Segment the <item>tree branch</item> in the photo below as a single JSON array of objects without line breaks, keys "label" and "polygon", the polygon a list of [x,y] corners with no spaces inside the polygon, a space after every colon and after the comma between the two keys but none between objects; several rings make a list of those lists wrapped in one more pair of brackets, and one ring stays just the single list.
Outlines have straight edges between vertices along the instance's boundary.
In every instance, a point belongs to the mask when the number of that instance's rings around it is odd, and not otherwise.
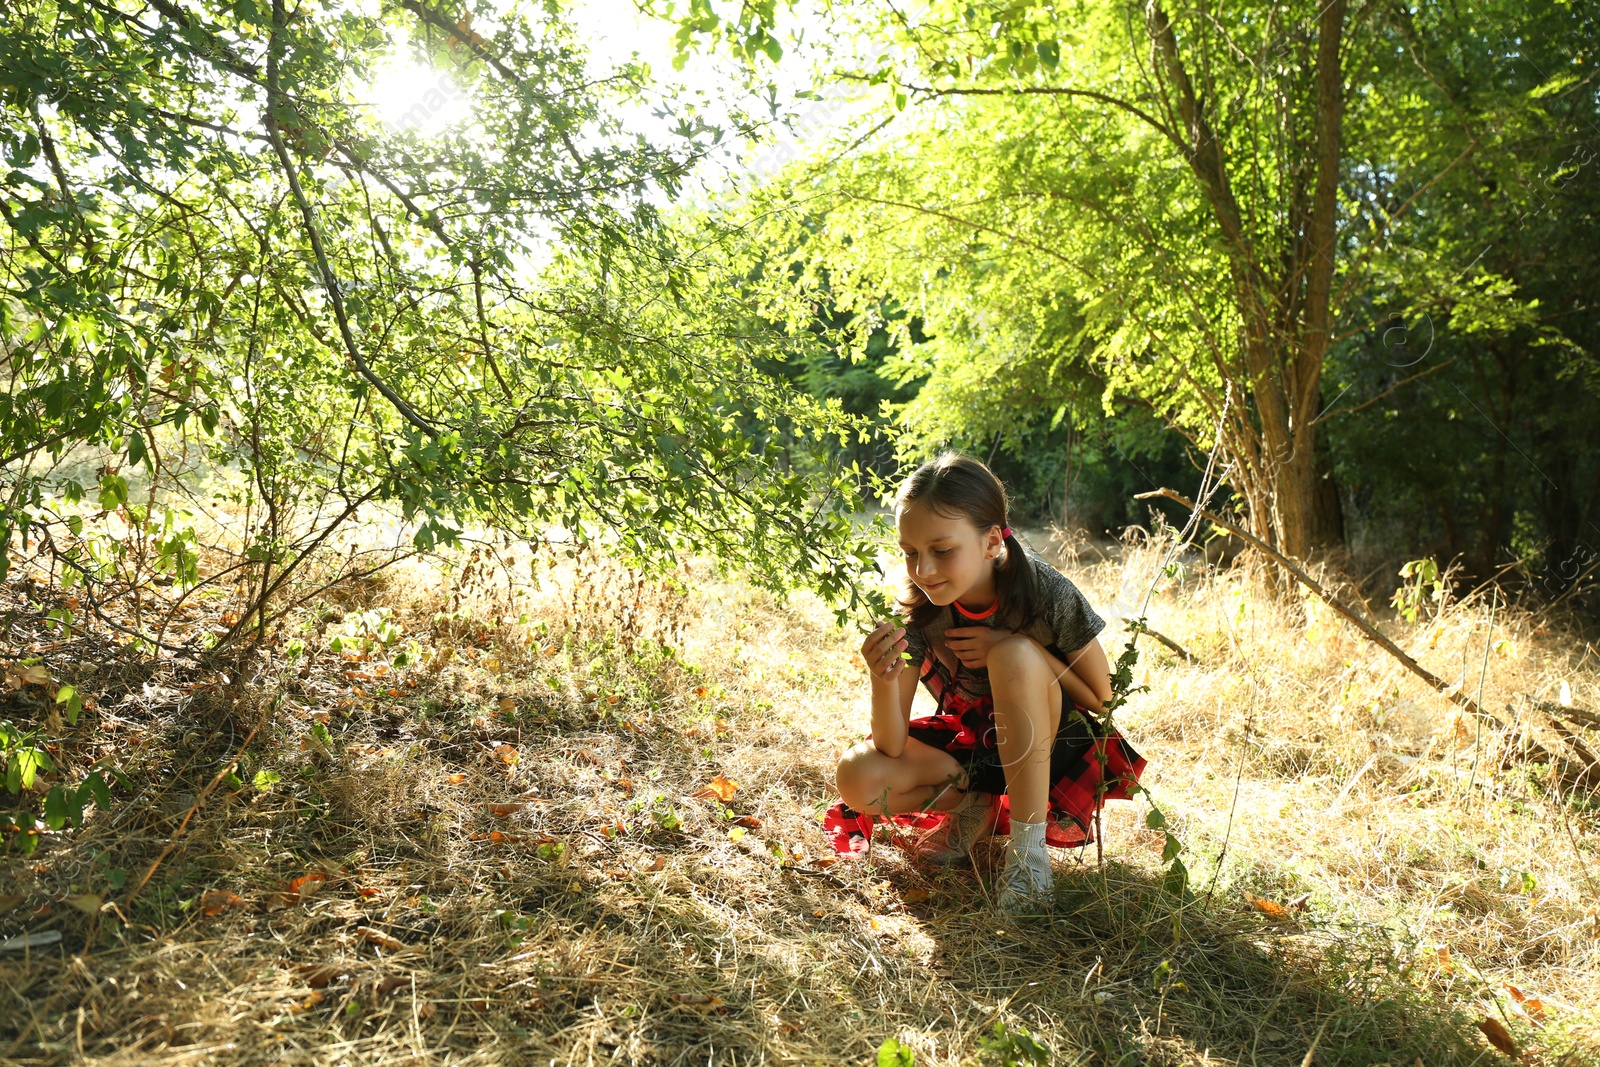
[{"label": "tree branch", "polygon": [[[1277,563],[1338,613],[1355,625],[1360,632],[1387,652],[1409,671],[1422,680],[1435,692],[1476,716],[1493,718],[1509,728],[1516,724],[1503,713],[1487,711],[1462,691],[1462,686],[1448,684],[1426,669],[1355,611],[1329,593],[1292,561],[1251,534],[1168,488],[1136,494],[1135,499],[1165,498],[1180,504],[1240,538]],[[1600,775],[1600,760],[1583,741],[1569,731],[1562,731],[1557,723],[1556,739],[1539,736],[1546,731],[1533,729],[1530,722],[1530,732],[1539,744],[1558,759],[1567,759],[1560,742],[1565,741],[1584,763],[1584,778]]]},{"label": "tree branch", "polygon": [[281,34],[285,21],[284,0],[273,0],[273,27],[267,58],[268,106],[264,115],[265,128],[302,216],[305,229],[347,353],[354,363],[359,374],[383,395],[407,421],[433,438],[438,439],[439,432],[426,421],[394,390],[371,370],[361,355],[350,327],[338,281],[328,262],[313,209],[300,184],[295,165],[288,152],[280,132],[276,113],[285,103],[279,84],[279,55],[283,48]]}]

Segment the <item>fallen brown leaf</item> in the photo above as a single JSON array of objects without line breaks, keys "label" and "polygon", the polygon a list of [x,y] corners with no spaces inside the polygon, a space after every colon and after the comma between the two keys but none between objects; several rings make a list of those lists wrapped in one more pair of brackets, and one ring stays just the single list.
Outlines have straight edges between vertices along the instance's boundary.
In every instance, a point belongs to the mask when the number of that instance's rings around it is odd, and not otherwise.
[{"label": "fallen brown leaf", "polygon": [[709,798],[714,797],[725,803],[730,800],[738,788],[738,784],[719,773],[706,785],[692,795],[696,798]]},{"label": "fallen brown leaf", "polygon": [[901,898],[907,904],[913,904],[924,903],[929,899],[930,895],[926,889],[914,888],[906,891]]},{"label": "fallen brown leaf", "polygon": [[674,993],[674,998],[678,1003],[704,1013],[716,1011],[724,1007],[724,1002],[722,998],[706,994],[694,993]]},{"label": "fallen brown leaf", "polygon": [[303,977],[307,985],[313,989],[320,989],[336,982],[348,979],[348,967],[341,964],[322,964],[318,965],[302,964],[295,968]]},{"label": "fallen brown leaf", "polygon": [[1491,1017],[1486,1017],[1477,1024],[1492,1045],[1509,1057],[1513,1059],[1517,1058],[1517,1050],[1515,1042],[1511,1035],[1501,1022]]},{"label": "fallen brown leaf", "polygon": [[102,904],[102,900],[98,895],[89,893],[82,893],[66,897],[64,902],[86,914],[93,915],[98,912]]},{"label": "fallen brown leaf", "polygon": [[364,926],[358,926],[355,931],[356,935],[359,939],[393,951],[401,951],[407,948],[405,944],[397,939],[380,931]]},{"label": "fallen brown leaf", "polygon": [[662,870],[666,864],[666,860],[665,856],[657,856],[651,864],[642,869],[648,873]]},{"label": "fallen brown leaf", "polygon": [[407,987],[412,984],[412,979],[408,976],[389,976],[378,982],[375,988],[376,995],[380,998],[384,997],[400,989]]},{"label": "fallen brown leaf", "polygon": [[1266,898],[1256,896],[1246,891],[1243,896],[1251,906],[1259,912],[1274,920],[1284,920],[1290,918],[1290,911],[1284,905]]},{"label": "fallen brown leaf", "polygon": [[520,802],[516,803],[491,803],[486,805],[488,812],[495,817],[506,818],[523,810],[529,805]]},{"label": "fallen brown leaf", "polygon": [[231,891],[225,890],[214,890],[202,895],[200,902],[202,915],[209,917],[216,917],[229,907],[245,907],[246,903],[243,898]]},{"label": "fallen brown leaf", "polygon": [[454,785],[458,785],[464,783],[468,777],[465,773],[453,773],[447,776],[447,783]]},{"label": "fallen brown leaf", "polygon": [[760,829],[762,824],[760,820],[753,816],[745,815],[734,820],[735,825],[751,829]]},{"label": "fallen brown leaf", "polygon": [[0,914],[15,909],[25,902],[25,897],[7,894],[0,894]]}]

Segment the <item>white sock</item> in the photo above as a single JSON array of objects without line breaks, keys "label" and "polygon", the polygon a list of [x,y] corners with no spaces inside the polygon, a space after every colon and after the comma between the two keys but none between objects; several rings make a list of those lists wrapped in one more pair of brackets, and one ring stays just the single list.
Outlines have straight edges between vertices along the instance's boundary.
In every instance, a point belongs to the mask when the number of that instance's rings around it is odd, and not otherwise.
[{"label": "white sock", "polygon": [[1010,825],[1011,839],[1013,847],[1020,851],[1027,852],[1044,849],[1046,845],[1045,838],[1046,822],[1028,823],[1013,819]]}]

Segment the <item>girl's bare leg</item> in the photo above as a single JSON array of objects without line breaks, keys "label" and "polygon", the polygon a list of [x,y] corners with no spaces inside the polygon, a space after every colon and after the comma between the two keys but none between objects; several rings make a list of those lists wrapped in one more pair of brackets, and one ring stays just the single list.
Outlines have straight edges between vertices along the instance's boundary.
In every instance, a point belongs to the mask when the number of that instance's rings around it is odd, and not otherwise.
[{"label": "girl's bare leg", "polygon": [[997,643],[989,651],[988,668],[994,703],[998,749],[1006,777],[1012,819],[1027,823],[1043,823],[1048,815],[1050,757],[1062,712],[1062,693],[1051,672],[1041,647],[1030,638],[1018,636]]},{"label": "girl's bare leg", "polygon": [[966,775],[959,762],[942,750],[909,737],[901,756],[891,757],[879,752],[870,740],[855,745],[844,754],[838,766],[837,783],[839,794],[846,804],[857,811],[875,814],[894,814],[923,811],[948,810],[956,805],[964,794]]}]

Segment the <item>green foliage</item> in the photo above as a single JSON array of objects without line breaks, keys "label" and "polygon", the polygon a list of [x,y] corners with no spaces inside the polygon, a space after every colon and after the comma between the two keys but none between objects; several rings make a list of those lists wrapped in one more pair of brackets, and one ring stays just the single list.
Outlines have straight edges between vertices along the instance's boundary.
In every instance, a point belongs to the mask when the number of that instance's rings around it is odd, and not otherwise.
[{"label": "green foliage", "polygon": [[979,1037],[979,1047],[1001,1067],[1023,1067],[1030,1064],[1043,1067],[1051,1062],[1050,1048],[1026,1030],[1018,1029],[1008,1029],[1003,1022],[996,1020],[990,1035]]},{"label": "green foliage", "polygon": [[[1162,862],[1168,865],[1162,880],[1162,887],[1172,900],[1173,940],[1181,936],[1182,907],[1190,898],[1187,867],[1179,855],[1185,847],[1169,825],[1165,814],[1156,803],[1150,791],[1141,785],[1130,789],[1130,797],[1142,793],[1150,800],[1151,808],[1146,817],[1146,827],[1163,834]],[[1130,638],[1112,666],[1111,677],[1113,697],[1103,705],[1108,727],[1116,710],[1124,705],[1131,696],[1149,687],[1133,685],[1133,670],[1138,661],[1137,641],[1138,633],[1146,627],[1146,619],[1142,617],[1129,624]]]},{"label": "green foliage", "polygon": [[[1394,544],[1388,523],[1428,515],[1457,551],[1472,547],[1449,508],[1469,505],[1487,547],[1551,537],[1558,563],[1573,560],[1593,512],[1600,456],[1580,434],[1594,401],[1595,316],[1582,292],[1592,253],[1576,220],[1593,216],[1595,95],[1563,73],[1587,66],[1593,14],[1562,5],[1417,10],[1303,3],[1263,13],[1247,5],[1195,19],[1160,5],[1088,2],[1053,8],[941,0],[911,12],[835,4],[818,70],[868,95],[860,124],[740,207],[769,248],[799,249],[801,282],[875,330],[874,307],[910,309],[929,339],[916,344],[889,323],[895,356],[884,373],[923,385],[897,412],[907,459],[952,443],[1032,458],[1041,442],[1024,438],[1042,425],[1086,426],[1132,402],[1206,450],[1220,429],[1234,487],[1261,536],[1296,555],[1317,538],[1342,535],[1326,474],[1346,485],[1345,514]],[[1407,418],[1400,400],[1419,393],[1430,401],[1427,418]],[[1457,369],[1412,386],[1409,376],[1453,358]],[[1434,356],[1413,328],[1424,317],[1441,339]],[[1337,71],[1321,39],[1339,35]],[[842,55],[841,39],[868,43]]]},{"label": "green foliage", "polygon": [[[0,817],[0,834],[8,847],[13,845],[24,854],[31,854],[38,846],[40,834],[36,819],[48,830],[58,831],[69,825],[81,826],[84,810],[91,800],[103,810],[109,810],[111,803],[109,777],[121,777],[111,767],[96,765],[76,787],[56,782],[46,791],[36,813],[30,803]],[[0,721],[0,771],[6,792],[16,801],[31,799],[39,774],[51,774],[57,769],[38,731],[19,727],[8,721]],[[57,702],[82,707],[71,687],[63,686]],[[69,712],[75,722],[77,713]]]},{"label": "green foliage", "polygon": [[878,1049],[876,1056],[876,1067],[914,1067],[915,1059],[913,1049],[892,1036],[885,1039]]},{"label": "green foliage", "polygon": [[[483,1],[447,16],[428,4],[386,2],[371,10],[209,2],[128,19],[85,0],[12,6],[0,47],[0,191],[6,241],[0,279],[0,332],[12,381],[0,413],[0,543],[19,536],[61,559],[97,605],[113,588],[198,584],[201,542],[194,516],[168,500],[209,492],[231,522],[250,603],[223,641],[266,630],[300,572],[348,519],[376,503],[396,510],[419,551],[453,543],[469,523],[540,539],[553,524],[646,565],[669,565],[681,551],[708,552],[775,591],[805,585],[844,599],[870,557],[850,524],[860,502],[857,476],[838,463],[839,449],[867,426],[835,399],[808,395],[769,370],[824,351],[816,337],[751,327],[758,303],[782,299],[783,279],[741,275],[738,231],[686,217],[668,221],[658,206],[722,132],[689,117],[660,145],[633,136],[614,116],[647,92],[647,70],[629,62],[597,81],[560,6],[507,9]],[[392,50],[409,51],[456,79],[472,118],[431,136],[379,123],[363,100],[370,75]],[[690,15],[745,56],[778,56],[770,0],[727,20],[698,3]],[[77,535],[107,512],[126,522],[133,536]],[[133,628],[149,643],[163,632],[138,616]]]},{"label": "green foliage", "polygon": [[1441,604],[1444,598],[1446,590],[1436,560],[1430,558],[1406,562],[1398,572],[1402,582],[1393,595],[1391,603],[1407,622],[1415,624],[1425,603]]}]

